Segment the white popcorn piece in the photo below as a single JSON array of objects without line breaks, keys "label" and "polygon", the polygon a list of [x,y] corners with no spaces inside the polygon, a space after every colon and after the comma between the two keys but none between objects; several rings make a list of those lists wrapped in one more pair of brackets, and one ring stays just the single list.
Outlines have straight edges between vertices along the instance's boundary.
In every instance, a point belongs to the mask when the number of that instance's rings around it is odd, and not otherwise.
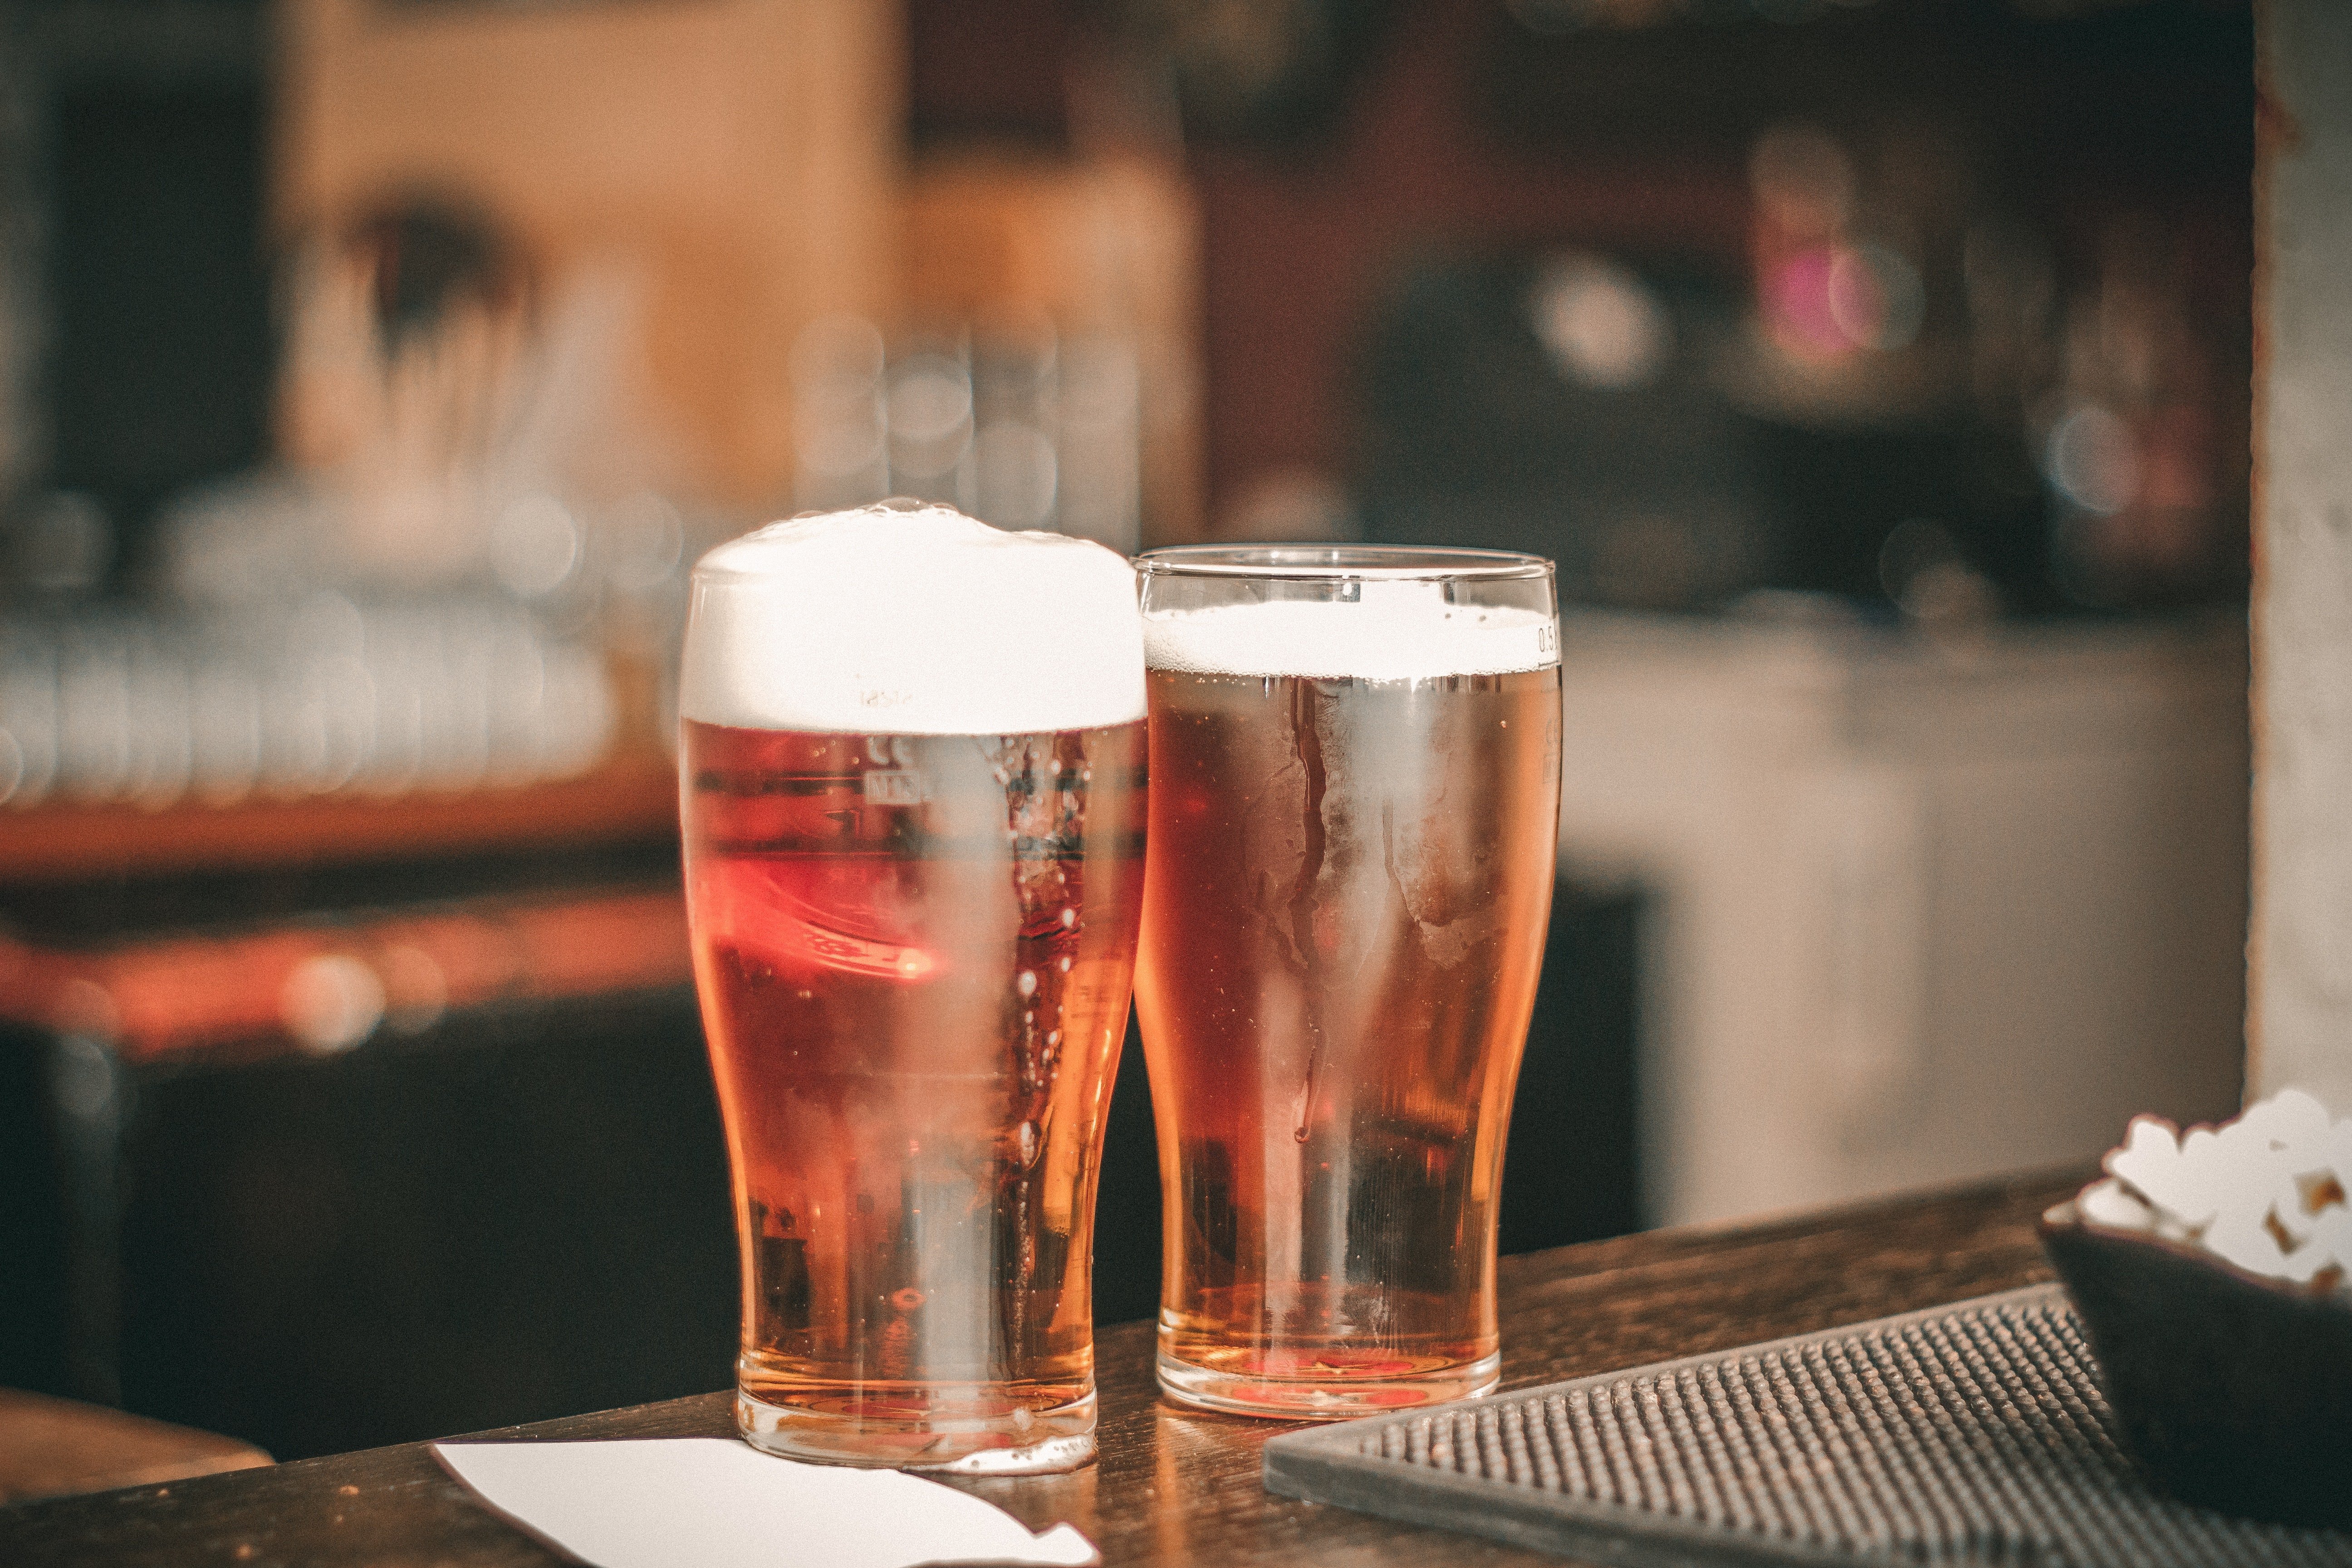
[{"label": "white popcorn piece", "polygon": [[2333,1128],[2326,1107],[2304,1090],[2290,1088],[2249,1108],[2224,1133],[2265,1140],[2272,1149],[2281,1151],[2308,1146],[2314,1153],[2328,1138]]},{"label": "white popcorn piece", "polygon": [[2200,1239],[2204,1248],[2238,1267],[2258,1274],[2275,1275],[2283,1273],[2285,1256],[2273,1236],[2258,1216],[2249,1215],[2241,1209],[2226,1209],[2205,1228]]},{"label": "white popcorn piece", "polygon": [[2124,1146],[2107,1152],[2101,1162],[2108,1173],[2137,1186],[2134,1175],[2162,1184],[2164,1173],[2179,1157],[2175,1130],[2168,1122],[2149,1115],[2134,1117],[2128,1125]]},{"label": "white popcorn piece", "polygon": [[2315,1219],[2311,1237],[2302,1250],[2305,1252],[2325,1252],[2335,1266],[2352,1275],[2352,1206],[2337,1205],[2327,1210]]},{"label": "white popcorn piece", "polygon": [[2226,1220],[2241,1220],[2259,1224],[2267,1214],[2276,1194],[2288,1179],[2287,1162],[2263,1128],[2242,1134],[2237,1128],[2225,1126],[2210,1144],[2201,1145],[2191,1171],[2200,1206],[2210,1205],[2216,1213],[2215,1225]]},{"label": "white popcorn piece", "polygon": [[2269,1222],[2276,1234],[2285,1238],[2281,1244],[2290,1248],[2301,1246],[2311,1234],[2315,1213],[2305,1197],[2306,1190],[2317,1188],[2317,1178],[2327,1173],[2307,1173],[2298,1175],[2284,1176],[2274,1184],[2267,1208]]},{"label": "white popcorn piece", "polygon": [[2190,1169],[2200,1168],[2204,1163],[2220,1155],[2225,1148],[2220,1133],[2210,1127],[2198,1126],[2190,1129],[2180,1140],[2180,1150]]},{"label": "white popcorn piece", "polygon": [[2318,1164],[2329,1169],[2347,1194],[2352,1194],[2352,1116],[2335,1123],[2323,1147]]},{"label": "white popcorn piece", "polygon": [[2087,1222],[2111,1226],[2141,1230],[2152,1228],[2157,1213],[2117,1180],[2110,1178],[2085,1188],[2077,1199],[2078,1211]]},{"label": "white popcorn piece", "polygon": [[[2177,1143],[2171,1124],[2151,1116],[2136,1117],[2128,1128],[2126,1147],[2111,1152],[2104,1163],[2109,1173],[2124,1182],[2154,1207],[2167,1211],[2193,1229],[2211,1221],[2217,1205],[2206,1203],[2198,1173],[2204,1147],[2211,1142],[2210,1133],[2199,1146],[2200,1158],[2193,1162]],[[2189,1133],[2190,1143],[2197,1143],[2203,1129]]]}]

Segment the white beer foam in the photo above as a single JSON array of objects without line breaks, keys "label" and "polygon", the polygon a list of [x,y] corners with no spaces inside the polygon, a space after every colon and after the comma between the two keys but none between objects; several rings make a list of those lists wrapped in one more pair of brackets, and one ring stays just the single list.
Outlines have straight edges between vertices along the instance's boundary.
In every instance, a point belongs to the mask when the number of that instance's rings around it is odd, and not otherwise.
[{"label": "white beer foam", "polygon": [[1396,680],[1535,670],[1559,664],[1557,622],[1546,613],[1524,607],[1448,605],[1439,583],[1365,581],[1358,602],[1285,600],[1151,614],[1145,620],[1146,662],[1154,669],[1217,674]]},{"label": "white beer foam", "polygon": [[829,732],[935,734],[1033,732],[1129,723],[1145,715],[1140,623],[1132,566],[1100,544],[1055,534],[1001,531],[945,507],[904,510],[884,505],[776,522],[709,552],[696,566],[679,706],[688,720],[746,728]]}]

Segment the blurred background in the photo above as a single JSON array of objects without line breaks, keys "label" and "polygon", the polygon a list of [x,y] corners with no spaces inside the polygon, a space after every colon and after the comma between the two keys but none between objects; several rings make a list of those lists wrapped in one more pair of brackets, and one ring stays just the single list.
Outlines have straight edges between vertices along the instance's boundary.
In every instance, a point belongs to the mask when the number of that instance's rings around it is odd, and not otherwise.
[{"label": "blurred background", "polygon": [[[1565,596],[1566,781],[1559,900],[1512,1131],[1502,1225],[1507,1252],[2089,1157],[2141,1109],[2206,1119],[2235,1110],[2243,1055],[2252,34],[2246,0],[7,0],[0,14],[0,1384],[121,1405],[299,1457],[710,1389],[729,1381],[737,1305],[724,1161],[690,991],[676,862],[672,686],[687,570],[701,549],[777,514],[907,493],[1128,549],[1209,538],[1433,542],[1536,550],[1559,561]],[[1159,1225],[1147,1087],[1131,1041],[1115,1103],[1098,1226],[1100,1317],[1153,1310]]]}]

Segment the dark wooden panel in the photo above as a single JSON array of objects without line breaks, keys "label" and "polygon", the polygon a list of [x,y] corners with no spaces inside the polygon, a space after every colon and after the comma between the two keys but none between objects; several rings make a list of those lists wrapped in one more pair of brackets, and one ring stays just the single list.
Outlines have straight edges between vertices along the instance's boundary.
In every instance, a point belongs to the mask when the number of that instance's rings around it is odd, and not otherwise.
[{"label": "dark wooden panel", "polygon": [[[2049,1279],[2032,1222],[2084,1177],[2068,1171],[1754,1226],[1653,1233],[1506,1259],[1501,1269],[1507,1387],[1517,1387],[1819,1330]],[[1103,1407],[1100,1464],[1071,1476],[960,1482],[1038,1528],[1067,1519],[1095,1539],[1108,1564],[1345,1563],[1355,1568],[1393,1563],[1548,1564],[1559,1560],[1269,1496],[1259,1482],[1260,1445],[1290,1426],[1182,1414],[1159,1402],[1151,1382],[1151,1327],[1131,1322],[1104,1331],[1098,1342]],[[52,1500],[0,1511],[0,1560],[32,1563],[453,1564],[465,1568],[553,1563],[553,1555],[477,1507],[420,1446],[404,1446],[161,1487]],[[728,1434],[729,1399],[717,1394],[501,1431],[518,1441]]]},{"label": "dark wooden panel", "polygon": [[189,484],[249,468],[265,454],[273,350],[261,217],[261,148],[267,133],[260,82],[150,85],[87,77],[61,87],[45,126],[50,151],[47,295],[54,321],[43,374],[52,445],[49,481],[95,497],[114,526],[117,566],[138,566],[141,535],[154,507]]}]

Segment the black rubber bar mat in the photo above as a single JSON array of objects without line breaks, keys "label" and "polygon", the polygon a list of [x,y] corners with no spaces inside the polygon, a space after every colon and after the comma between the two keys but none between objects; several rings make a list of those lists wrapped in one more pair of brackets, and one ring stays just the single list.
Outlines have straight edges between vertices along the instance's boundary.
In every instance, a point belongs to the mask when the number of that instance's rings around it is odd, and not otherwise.
[{"label": "black rubber bar mat", "polygon": [[1991,1563],[2080,1568],[2352,1565],[2352,1532],[2256,1524],[2177,1503],[2149,1492],[2116,1445],[2084,1337],[2061,1287],[2035,1287],[1827,1332],[1277,1436],[1265,1449],[1265,1484],[1272,1491],[1626,1568],[1711,1564]]}]

